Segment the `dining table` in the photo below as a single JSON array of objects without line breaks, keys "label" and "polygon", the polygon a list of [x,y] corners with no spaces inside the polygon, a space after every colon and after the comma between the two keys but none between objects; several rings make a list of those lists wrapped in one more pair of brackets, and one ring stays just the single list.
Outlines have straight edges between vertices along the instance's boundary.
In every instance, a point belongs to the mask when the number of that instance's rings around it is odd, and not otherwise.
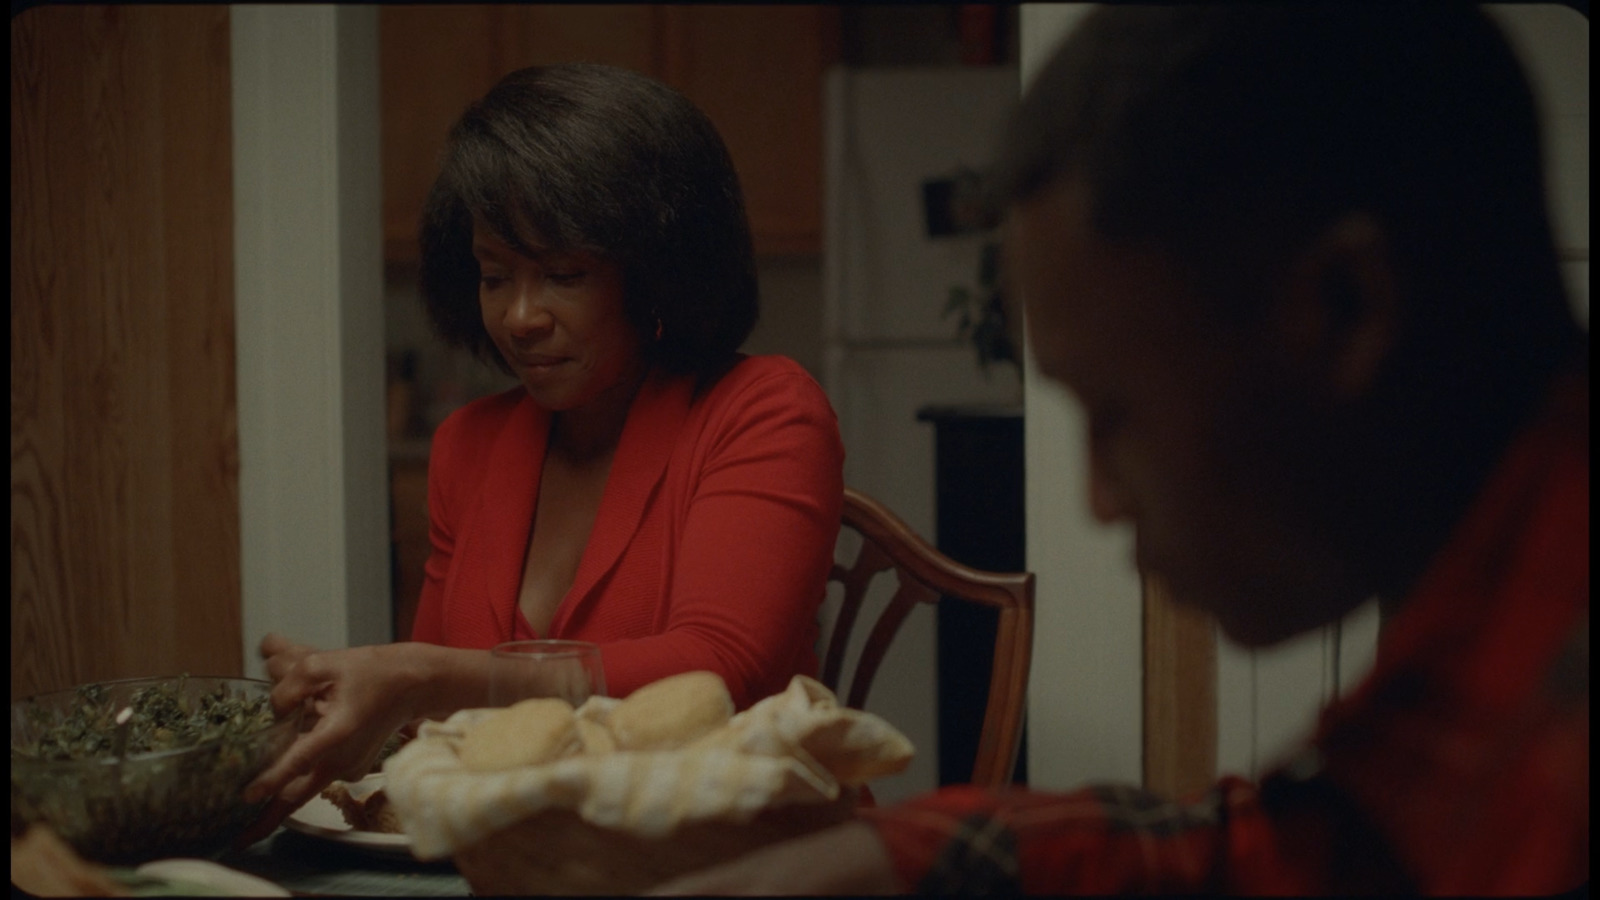
[{"label": "dining table", "polygon": [[419,896],[440,897],[471,896],[467,882],[450,861],[424,862],[405,853],[373,849],[280,827],[274,833],[243,849],[228,852],[214,859],[217,864],[264,879],[296,896],[375,896],[396,897]]}]

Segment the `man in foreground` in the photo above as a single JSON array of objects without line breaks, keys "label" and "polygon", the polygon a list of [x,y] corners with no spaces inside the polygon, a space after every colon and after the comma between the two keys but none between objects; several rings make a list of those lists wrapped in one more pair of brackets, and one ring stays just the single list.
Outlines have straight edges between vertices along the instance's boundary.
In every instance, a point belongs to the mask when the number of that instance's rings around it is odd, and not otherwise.
[{"label": "man in foreground", "polygon": [[[1260,648],[1330,623],[1377,595],[1386,619],[1374,669],[1360,687],[1325,710],[1313,737],[1258,785],[1229,776],[1201,796],[1171,803],[1130,788],[1092,787],[1069,794],[948,788],[666,886],[666,893],[981,892],[1552,893],[1588,882],[1588,337],[1569,311],[1546,211],[1537,118],[1528,84],[1504,39],[1479,10],[1457,5],[1319,7],[1271,4],[1236,7],[1101,7],[1088,17],[1031,85],[1004,143],[993,184],[1008,218],[1010,274],[1026,305],[1031,353],[1042,374],[1067,386],[1086,411],[1091,507],[1100,520],[1134,525],[1139,568],[1164,577],[1178,599],[1209,611],[1233,641]],[[1042,696],[1071,685],[1034,685]]]}]

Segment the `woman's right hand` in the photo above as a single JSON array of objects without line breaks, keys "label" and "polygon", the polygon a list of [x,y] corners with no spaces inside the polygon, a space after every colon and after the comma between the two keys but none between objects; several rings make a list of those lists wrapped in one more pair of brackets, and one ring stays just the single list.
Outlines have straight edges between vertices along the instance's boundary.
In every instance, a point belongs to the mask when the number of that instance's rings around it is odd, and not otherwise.
[{"label": "woman's right hand", "polygon": [[388,737],[417,716],[405,699],[412,694],[408,681],[420,668],[407,659],[416,652],[416,645],[394,644],[325,651],[294,643],[279,634],[268,634],[259,647],[273,683],[272,704],[281,713],[306,705],[310,728],[301,732],[285,753],[246,789],[247,802],[273,797],[264,813],[237,843],[243,847],[271,833],[281,821],[336,779],[355,781],[366,776]]}]

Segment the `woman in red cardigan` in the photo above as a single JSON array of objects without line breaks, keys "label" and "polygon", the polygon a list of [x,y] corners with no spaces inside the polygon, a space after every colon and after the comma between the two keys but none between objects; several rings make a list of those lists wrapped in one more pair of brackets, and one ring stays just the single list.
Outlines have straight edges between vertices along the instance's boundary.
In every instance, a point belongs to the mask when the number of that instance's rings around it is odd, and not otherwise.
[{"label": "woman in red cardigan", "polygon": [[430,557],[411,642],[319,652],[271,634],[261,643],[279,709],[310,701],[321,718],[251,789],[251,795],[277,797],[256,831],[267,829],[334,779],[361,777],[386,738],[405,723],[484,704],[488,647],[534,636],[599,643],[609,692],[617,697],[670,674],[703,669],[721,674],[740,708],[782,689],[795,673],[815,674],[816,619],[840,521],[843,451],[833,410],[815,381],[792,360],[738,354],[757,317],[757,286],[741,190],[726,150],[709,120],[680,94],[642,75],[601,65],[529,68],[509,75],[466,113],[451,132],[446,159],[423,214],[421,283],[427,311],[439,336],[516,376],[520,387],[469,404],[444,421],[434,436],[429,475]]}]

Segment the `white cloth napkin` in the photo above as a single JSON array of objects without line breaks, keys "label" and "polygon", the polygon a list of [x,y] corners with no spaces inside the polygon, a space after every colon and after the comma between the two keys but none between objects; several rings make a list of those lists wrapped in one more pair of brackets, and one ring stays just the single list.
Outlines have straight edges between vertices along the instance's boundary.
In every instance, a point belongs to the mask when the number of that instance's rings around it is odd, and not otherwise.
[{"label": "white cloth napkin", "polygon": [[[813,679],[797,675],[785,690],[734,716],[725,726],[679,750],[573,756],[550,763],[497,772],[473,772],[462,766],[456,750],[468,729],[493,710],[462,710],[441,723],[423,723],[417,737],[384,763],[388,795],[412,843],[412,853],[424,861],[442,858],[535,814],[553,809],[571,810],[591,824],[648,838],[666,837],[683,824],[706,821],[744,822],[766,808],[791,804],[826,803],[837,798],[841,789],[905,769],[914,751],[906,737],[876,715],[841,707],[832,693]],[[575,714],[604,725],[619,700],[596,697],[583,704]]]}]

